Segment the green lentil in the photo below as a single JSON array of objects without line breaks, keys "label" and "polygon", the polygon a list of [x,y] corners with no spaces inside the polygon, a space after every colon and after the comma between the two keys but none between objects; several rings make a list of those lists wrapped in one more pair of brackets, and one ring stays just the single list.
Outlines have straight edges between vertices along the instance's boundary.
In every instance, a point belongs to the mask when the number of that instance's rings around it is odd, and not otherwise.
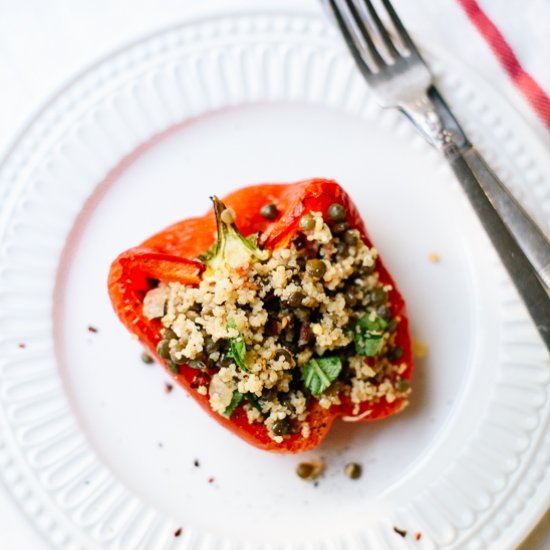
[{"label": "green lentil", "polygon": [[211,354],[219,350],[219,341],[215,341],[211,339],[209,339],[206,343],[205,348],[204,348],[207,354]]},{"label": "green lentil", "polygon": [[291,353],[291,352],[284,348],[279,348],[275,353],[274,357],[275,359],[276,360],[282,357],[290,364],[293,364],[293,357]]},{"label": "green lentil", "polygon": [[345,243],[351,246],[355,245],[357,244],[359,239],[356,231],[352,230],[347,230],[344,235],[344,239]]},{"label": "green lentil", "polygon": [[389,351],[387,355],[388,357],[391,361],[395,361],[400,360],[403,354],[403,348],[399,346],[395,346],[389,350]]},{"label": "green lentil", "polygon": [[153,357],[152,357],[145,351],[143,351],[140,356],[143,363],[148,364],[152,364],[154,361]]},{"label": "green lentil", "polygon": [[163,359],[169,359],[170,357],[170,353],[169,340],[167,339],[163,339],[158,343],[157,348],[157,354]]},{"label": "green lentil", "polygon": [[346,305],[350,306],[351,307],[355,306],[357,302],[357,297],[355,292],[351,289],[345,292],[344,297]]},{"label": "green lentil", "polygon": [[192,361],[188,361],[187,363],[189,367],[194,369],[205,370],[206,368],[206,366],[204,362],[199,360],[190,360]]},{"label": "green lentil", "polygon": [[167,363],[167,367],[171,372],[175,374],[179,374],[180,373],[180,369],[178,365],[177,365],[171,361],[168,361]]},{"label": "green lentil", "polygon": [[348,252],[348,245],[343,241],[338,241],[336,245],[336,250],[338,255],[343,256],[347,256]]},{"label": "green lentil", "polygon": [[362,467],[360,464],[356,463],[348,463],[345,467],[344,471],[345,471],[346,476],[350,478],[351,479],[355,480],[360,478],[362,474]]},{"label": "green lentil", "polygon": [[313,461],[302,462],[297,465],[296,472],[299,477],[307,481],[312,481],[319,477],[319,476],[324,470],[324,464],[321,462],[311,460]]},{"label": "green lentil", "polygon": [[272,430],[275,435],[282,436],[287,435],[291,431],[292,427],[290,419],[287,417],[275,421],[272,426]]},{"label": "green lentil", "polygon": [[373,264],[369,266],[363,266],[360,270],[360,274],[363,276],[367,276],[372,274],[375,271],[376,265],[374,261]]},{"label": "green lentil", "polygon": [[339,236],[344,235],[347,230],[349,229],[349,225],[346,221],[337,223],[333,226],[331,231],[333,235],[335,235]]},{"label": "green lentil", "polygon": [[381,305],[385,302],[386,302],[388,296],[386,291],[385,291],[381,288],[376,288],[370,292],[370,300],[371,304],[377,306],[377,305]]},{"label": "green lentil", "polygon": [[299,224],[300,229],[301,229],[305,231],[310,231],[314,229],[315,225],[315,221],[312,215],[310,214],[306,214],[300,217]]},{"label": "green lentil", "polygon": [[179,365],[187,364],[189,361],[189,359],[181,354],[179,358],[176,354],[180,351],[179,347],[174,347],[170,349],[169,356],[170,359],[174,364]]},{"label": "green lentil", "polygon": [[279,214],[279,212],[275,204],[269,203],[271,204],[267,204],[262,207],[261,212],[262,217],[269,220],[273,220],[277,218]]},{"label": "green lentil", "polygon": [[176,339],[178,338],[176,333],[170,328],[166,328],[163,333],[163,339],[169,340]]},{"label": "green lentil", "polygon": [[376,312],[378,316],[379,317],[383,319],[384,321],[389,322],[391,319],[392,314],[390,308],[386,305],[382,305],[377,308]]},{"label": "green lentil", "polygon": [[390,333],[393,333],[397,329],[398,323],[397,319],[392,319],[389,323],[387,327],[387,331]]},{"label": "green lentil", "polygon": [[322,260],[318,259],[312,259],[307,261],[306,268],[308,273],[313,277],[318,278],[322,278],[326,272],[326,265]]},{"label": "green lentil", "polygon": [[409,380],[401,378],[401,379],[396,380],[394,384],[395,390],[400,393],[406,392],[410,387],[410,383]]},{"label": "green lentil", "polygon": [[302,292],[297,291],[293,293],[289,297],[288,301],[288,305],[293,308],[296,308],[301,306],[305,296]]},{"label": "green lentil", "polygon": [[334,222],[339,222],[344,221],[346,216],[346,211],[342,204],[336,203],[332,203],[329,207],[327,211],[327,215],[328,219]]}]

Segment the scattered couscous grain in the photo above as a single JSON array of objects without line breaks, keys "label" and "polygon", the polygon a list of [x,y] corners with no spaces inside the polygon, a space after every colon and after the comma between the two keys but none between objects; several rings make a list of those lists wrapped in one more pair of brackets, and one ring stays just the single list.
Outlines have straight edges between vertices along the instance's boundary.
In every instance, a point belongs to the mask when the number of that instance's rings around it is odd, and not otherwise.
[{"label": "scattered couscous grain", "polygon": [[428,345],[424,342],[419,340],[413,339],[412,346],[413,354],[416,359],[421,359],[425,358],[428,354],[429,350]]}]

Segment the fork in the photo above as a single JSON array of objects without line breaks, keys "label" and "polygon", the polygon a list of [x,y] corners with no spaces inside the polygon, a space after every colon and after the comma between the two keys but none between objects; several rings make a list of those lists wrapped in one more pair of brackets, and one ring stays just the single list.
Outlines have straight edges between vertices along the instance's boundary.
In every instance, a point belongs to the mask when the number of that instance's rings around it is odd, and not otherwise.
[{"label": "fork", "polygon": [[[485,229],[525,304],[546,346],[550,351],[550,241],[494,173],[470,142],[436,87],[429,68],[388,0],[379,0],[383,8],[375,8],[371,0],[324,0],[328,5],[362,74],[371,88],[378,103],[383,107],[397,109],[410,120],[423,137],[446,158]],[[391,27],[383,23],[379,13],[384,13],[391,23]]]}]

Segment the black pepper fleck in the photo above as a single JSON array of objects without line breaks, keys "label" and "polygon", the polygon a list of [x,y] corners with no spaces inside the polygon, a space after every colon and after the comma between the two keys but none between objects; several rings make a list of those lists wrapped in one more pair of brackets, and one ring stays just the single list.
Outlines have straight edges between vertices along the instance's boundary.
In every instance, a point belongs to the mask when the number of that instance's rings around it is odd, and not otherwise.
[{"label": "black pepper fleck", "polygon": [[88,331],[91,333],[98,333],[98,329],[95,327],[90,325],[89,327],[88,325]]},{"label": "black pepper fleck", "polygon": [[182,528],[180,526],[174,533],[174,537],[178,537],[180,536],[182,532]]},{"label": "black pepper fleck", "polygon": [[407,533],[407,531],[399,528],[397,527],[393,527],[393,530],[399,535],[404,538],[406,537]]},{"label": "black pepper fleck", "polygon": [[165,382],[164,390],[166,394],[167,394],[171,393],[173,389],[173,385],[167,382]]}]

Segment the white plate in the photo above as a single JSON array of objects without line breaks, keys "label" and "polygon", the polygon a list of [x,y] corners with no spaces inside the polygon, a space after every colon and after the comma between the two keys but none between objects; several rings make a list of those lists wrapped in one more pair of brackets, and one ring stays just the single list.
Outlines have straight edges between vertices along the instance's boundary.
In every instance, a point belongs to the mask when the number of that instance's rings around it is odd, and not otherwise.
[{"label": "white plate", "polygon": [[[38,115],[13,147],[0,172],[0,417],[6,438],[0,441],[0,474],[14,497],[55,548],[224,548],[348,548],[513,548],[542,514],[550,497],[549,370],[547,354],[478,223],[445,165],[394,113],[378,110],[336,36],[321,19],[308,15],[272,13],[206,19],[166,31],[115,54],[78,77]],[[376,424],[335,425],[326,442],[311,455],[325,457],[328,472],[317,486],[302,482],[293,472],[302,457],[272,455],[250,447],[216,425],[180,390],[164,393],[165,373],[139,362],[140,347],[118,323],[107,299],[106,276],[113,257],[171,222],[206,211],[208,195],[255,182],[296,180],[314,176],[336,177],[357,202],[373,238],[407,298],[414,335],[429,344],[429,358],[418,362],[412,404],[402,415]],[[541,175],[550,173],[545,152],[516,116],[491,90],[448,60],[432,59],[444,91],[477,142],[539,220],[548,221],[548,190]],[[364,464],[364,477],[352,482],[343,475],[344,463],[354,460]],[[442,258],[436,265],[427,260],[432,251]],[[392,527],[408,531],[402,539]]]}]

